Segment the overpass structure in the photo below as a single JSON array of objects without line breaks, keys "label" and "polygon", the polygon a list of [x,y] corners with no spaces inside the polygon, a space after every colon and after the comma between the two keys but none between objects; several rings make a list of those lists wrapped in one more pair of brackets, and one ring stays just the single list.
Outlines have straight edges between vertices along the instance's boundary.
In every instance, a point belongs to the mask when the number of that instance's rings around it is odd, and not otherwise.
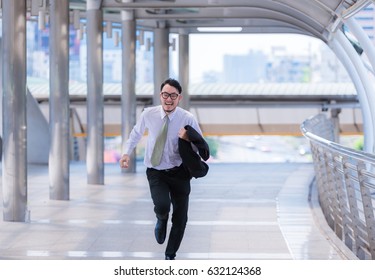
[{"label": "overpass structure", "polygon": [[[362,117],[355,86],[351,83],[323,83],[319,84],[277,83],[255,84],[190,84],[186,91],[189,92],[189,109],[196,117],[205,135],[301,135],[300,124],[306,119],[321,112],[336,113],[335,117],[339,117],[338,128],[339,132],[344,135],[363,134]],[[103,84],[104,112],[104,135],[109,137],[121,136],[122,119],[121,114],[121,84]],[[87,88],[85,84],[75,84],[69,88],[71,113],[72,133],[76,136],[86,136],[87,128]],[[144,108],[153,104],[153,94],[154,88],[153,84],[136,84],[135,89],[137,112],[137,118]],[[31,94],[36,100],[45,118],[49,119],[49,86],[44,84],[28,85]],[[49,159],[45,157],[45,162]]]},{"label": "overpass structure", "polygon": [[[189,80],[189,34],[200,32],[206,28],[221,27],[231,28],[239,27],[241,33],[292,33],[308,35],[319,39],[328,45],[342,62],[350,76],[354,87],[350,106],[357,111],[349,113],[362,121],[359,131],[364,131],[365,151],[372,155],[375,149],[375,104],[374,87],[369,78],[375,70],[375,48],[353,17],[359,11],[373,2],[369,0],[254,0],[168,0],[162,1],[132,0],[28,0],[2,0],[1,4],[2,14],[2,46],[3,134],[2,179],[4,220],[24,222],[28,220],[29,215],[27,199],[27,161],[29,124],[30,122],[28,106],[31,102],[34,109],[40,107],[27,91],[26,76],[26,21],[30,19],[37,20],[42,29],[47,15],[50,20],[50,78],[48,103],[48,146],[44,143],[44,150],[48,151],[50,200],[70,200],[70,168],[69,164],[70,126],[70,109],[77,100],[69,95],[69,27],[70,23],[78,30],[86,30],[87,42],[87,94],[85,98],[87,145],[87,184],[104,185],[104,155],[105,113],[105,100],[103,82],[103,32],[111,34],[113,27],[121,30],[122,66],[122,81],[120,94],[116,96],[121,122],[120,134],[125,142],[137,118],[137,100],[135,78],[135,42],[143,40],[142,31],[153,31],[154,42],[146,42],[153,51],[154,78],[153,95],[142,98],[143,102],[157,102],[159,94],[158,89],[162,81],[169,76],[169,51],[173,42],[169,41],[169,33],[178,33],[179,79],[190,95],[181,106],[193,109],[198,116],[202,114],[201,107],[215,118],[216,107],[233,107],[240,110],[238,103],[247,106],[244,115],[252,114],[256,120],[262,120],[260,111],[284,102],[289,106],[306,102],[306,96],[280,94],[264,100],[258,95],[256,100],[240,95],[205,95],[194,89]],[[341,100],[315,101],[315,109],[320,110],[329,110],[334,118],[338,116],[338,109],[345,109],[344,102],[348,100],[341,95]],[[370,63],[365,63],[358,51],[358,46],[344,34],[348,28],[354,36]],[[266,125],[258,123],[245,132],[267,129]],[[203,129],[207,131],[215,127],[212,119]],[[33,117],[42,116],[36,109]],[[285,114],[280,112],[274,116]]]}]

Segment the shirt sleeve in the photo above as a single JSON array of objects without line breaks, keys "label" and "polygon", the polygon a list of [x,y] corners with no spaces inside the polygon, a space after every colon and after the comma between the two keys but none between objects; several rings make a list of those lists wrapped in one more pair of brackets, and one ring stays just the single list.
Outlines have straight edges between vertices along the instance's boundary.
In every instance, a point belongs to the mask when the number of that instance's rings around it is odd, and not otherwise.
[{"label": "shirt sleeve", "polygon": [[131,154],[138,143],[144,134],[145,130],[146,130],[145,121],[145,112],[144,110],[141,114],[140,119],[133,128],[130,134],[128,139],[125,143],[124,152],[124,154]]},{"label": "shirt sleeve", "polygon": [[190,112],[189,125],[192,127],[198,132],[202,135],[202,132],[198,123],[198,122],[194,116],[194,114],[193,116]]}]

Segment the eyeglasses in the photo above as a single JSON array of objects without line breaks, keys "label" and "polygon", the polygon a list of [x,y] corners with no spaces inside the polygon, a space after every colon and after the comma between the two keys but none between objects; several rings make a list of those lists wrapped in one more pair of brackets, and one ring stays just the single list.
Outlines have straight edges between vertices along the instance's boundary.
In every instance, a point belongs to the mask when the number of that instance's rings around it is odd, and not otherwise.
[{"label": "eyeglasses", "polygon": [[168,99],[169,96],[172,100],[178,99],[177,98],[179,94],[175,93],[161,92],[161,95],[163,99]]}]

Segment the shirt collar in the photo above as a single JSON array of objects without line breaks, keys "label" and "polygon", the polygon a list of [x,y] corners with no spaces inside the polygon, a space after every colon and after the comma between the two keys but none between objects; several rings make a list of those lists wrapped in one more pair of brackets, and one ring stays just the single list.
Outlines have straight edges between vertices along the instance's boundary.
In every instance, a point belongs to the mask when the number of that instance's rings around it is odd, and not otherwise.
[{"label": "shirt collar", "polygon": [[[167,114],[165,112],[162,107],[162,105],[160,105],[160,113],[161,119],[165,119],[164,118]],[[173,112],[168,115],[169,120],[172,120],[176,113],[179,108],[180,107],[176,107],[176,108]]]}]

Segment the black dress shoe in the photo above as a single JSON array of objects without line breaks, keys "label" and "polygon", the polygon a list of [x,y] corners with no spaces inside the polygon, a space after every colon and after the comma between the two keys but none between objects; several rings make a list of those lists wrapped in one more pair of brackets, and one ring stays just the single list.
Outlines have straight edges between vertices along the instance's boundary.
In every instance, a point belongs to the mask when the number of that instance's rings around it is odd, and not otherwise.
[{"label": "black dress shoe", "polygon": [[169,221],[166,219],[157,219],[157,222],[155,228],[155,232],[154,230],[156,240],[159,244],[163,244],[166,238],[167,222]]},{"label": "black dress shoe", "polygon": [[175,257],[166,255],[165,258],[165,260],[175,260]]}]

